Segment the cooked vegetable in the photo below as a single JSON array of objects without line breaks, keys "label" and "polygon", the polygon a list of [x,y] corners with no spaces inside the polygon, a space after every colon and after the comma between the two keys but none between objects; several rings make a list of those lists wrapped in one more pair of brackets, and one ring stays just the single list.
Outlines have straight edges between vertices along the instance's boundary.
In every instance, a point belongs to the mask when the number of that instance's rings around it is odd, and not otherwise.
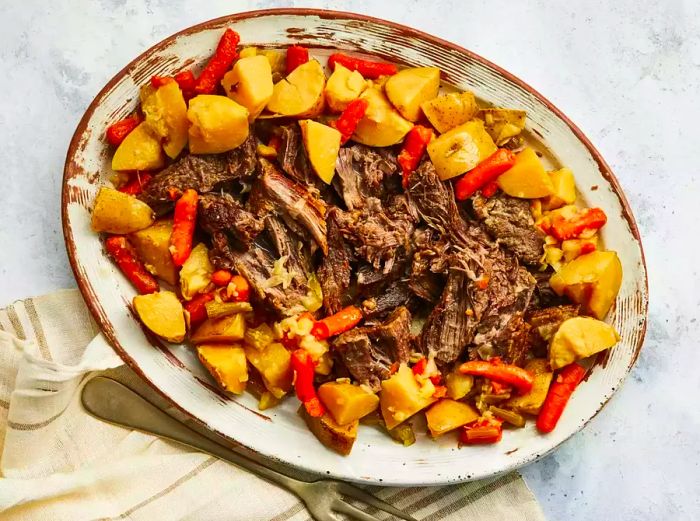
[{"label": "cooked vegetable", "polygon": [[318,390],[318,396],[335,420],[340,425],[345,425],[356,421],[371,413],[377,409],[379,405],[379,397],[375,394],[359,386],[350,383],[328,382],[321,385]]},{"label": "cooked vegetable", "polygon": [[193,74],[191,70],[187,70],[179,73],[174,76],[174,80],[176,81],[180,88],[183,94],[183,97],[187,100],[191,99],[195,94],[195,90],[197,81]]},{"label": "cooked vegetable", "polygon": [[188,139],[188,131],[187,106],[181,90],[177,83],[169,77],[167,82],[157,88],[150,86],[144,86],[140,91],[141,107],[145,117],[145,122],[152,133],[160,139],[165,153],[171,158],[176,158],[184,148]]},{"label": "cooked vegetable", "polygon": [[562,241],[561,246],[565,262],[569,262],[577,258],[582,255],[596,251],[598,239],[596,235],[588,239],[571,239]]},{"label": "cooked vegetable", "polygon": [[198,195],[196,191],[188,188],[178,200],[175,205],[173,221],[173,228],[170,239],[170,245],[169,249],[175,266],[182,266],[188,258],[192,250],[192,243],[196,221]]},{"label": "cooked vegetable", "polygon": [[326,410],[319,398],[314,387],[314,363],[309,353],[303,349],[296,349],[291,356],[291,365],[294,372],[294,385],[297,397],[302,403],[308,415],[319,418],[326,414]]},{"label": "cooked vegetable", "polygon": [[345,144],[352,136],[356,129],[359,123],[364,117],[369,105],[368,101],[364,99],[357,99],[352,101],[351,101],[343,111],[339,118],[330,123],[332,127],[338,130],[341,134],[341,144]]},{"label": "cooked vegetable", "polygon": [[297,67],[291,74],[274,85],[272,97],[266,106],[268,110],[276,115],[304,118],[312,118],[318,116],[324,109],[324,98],[325,76],[322,68],[318,61],[311,60],[306,63]]},{"label": "cooked vegetable", "polygon": [[134,232],[129,235],[129,241],[133,246],[138,256],[144,263],[148,271],[172,285],[176,285],[178,276],[177,269],[174,264],[169,249],[170,241],[173,225],[171,219],[161,219],[152,224],[150,227]]},{"label": "cooked vegetable", "polygon": [[261,350],[265,348],[274,341],[274,337],[273,332],[269,325],[265,323],[263,323],[256,328],[248,327],[246,330],[244,340],[246,344],[258,350]]},{"label": "cooked vegetable", "polygon": [[428,427],[432,436],[436,437],[479,419],[479,412],[469,404],[446,398],[444,398],[431,406],[425,413]]},{"label": "cooked vegetable", "polygon": [[314,323],[311,333],[318,339],[325,339],[339,334],[353,328],[362,320],[363,316],[361,310],[354,306],[348,306],[337,313]]},{"label": "cooked vegetable", "polygon": [[481,193],[483,197],[489,198],[496,194],[499,189],[497,182],[493,181],[488,183],[481,189]]},{"label": "cooked vegetable", "polygon": [[484,130],[483,122],[479,120],[470,120],[431,141],[427,148],[430,157],[440,178],[446,180],[467,172],[473,168],[497,150],[491,138]]},{"label": "cooked vegetable", "polygon": [[239,59],[241,59],[256,56],[258,55],[258,48],[254,46],[247,46],[242,49],[239,53]]},{"label": "cooked vegetable", "polygon": [[275,50],[263,50],[260,54],[268,59],[273,75],[277,74],[281,74],[285,73],[286,69],[286,53],[281,51]]},{"label": "cooked vegetable", "polygon": [[292,45],[287,48],[286,59],[286,74],[289,75],[298,67],[308,62],[309,60],[309,54],[307,49],[299,45]]},{"label": "cooked vegetable", "polygon": [[403,118],[388,100],[380,88],[374,86],[365,90],[360,97],[368,102],[368,106],[364,116],[359,122],[353,135],[353,140],[366,145],[378,147],[390,146],[400,142],[412,127],[412,123]]},{"label": "cooked vegetable", "polygon": [[222,81],[222,85],[228,97],[247,109],[249,121],[254,120],[263,110],[271,98],[273,93],[272,71],[268,59],[264,56],[258,55],[237,60],[231,71],[227,72]]},{"label": "cooked vegetable", "polygon": [[314,417],[308,414],[307,410],[303,406],[299,408],[299,413],[306,423],[309,429],[317,438],[321,443],[330,449],[342,455],[348,455],[351,451],[354,443],[357,437],[358,421],[342,426],[337,424],[330,414],[326,414],[321,417]]},{"label": "cooked vegetable", "polygon": [[213,288],[211,278],[214,269],[209,259],[209,252],[207,248],[203,243],[199,243],[191,252],[187,259],[182,266],[180,273],[180,282],[181,294],[185,300],[191,300],[196,294],[205,292]]},{"label": "cooked vegetable", "polygon": [[158,291],[159,287],[158,283],[155,279],[146,269],[141,260],[137,258],[126,238],[122,236],[114,236],[108,238],[105,242],[105,246],[107,251],[123,273],[137,289],[139,293],[146,294]]},{"label": "cooked vegetable", "polygon": [[619,340],[619,336],[614,328],[605,322],[588,317],[574,317],[563,322],[553,337],[550,347],[550,366],[555,370],[614,346]]},{"label": "cooked vegetable", "polygon": [[439,133],[443,134],[454,128],[459,126],[474,118],[478,111],[478,109],[474,95],[468,91],[463,92],[444,94],[422,103],[421,108],[428,120]]},{"label": "cooked vegetable", "polygon": [[210,318],[203,322],[195,331],[191,338],[192,343],[196,345],[200,344],[215,343],[231,343],[243,340],[245,333],[245,320],[243,314],[237,314],[233,315],[228,315],[218,318]]},{"label": "cooked vegetable", "polygon": [[227,288],[228,297],[238,302],[248,301],[250,297],[250,287],[248,283],[245,278],[239,275],[232,276],[232,278]]},{"label": "cooked vegetable", "polygon": [[526,112],[522,110],[518,110],[499,108],[489,108],[487,109],[481,109],[478,113],[478,117],[484,120],[486,130],[498,146],[500,146],[507,142],[510,138],[519,134],[524,129],[526,120]]},{"label": "cooked vegetable", "polygon": [[132,170],[156,170],[162,168],[165,163],[163,152],[158,138],[152,134],[148,125],[144,121],[125,136],[123,140],[116,150],[112,159],[112,169],[116,171]]},{"label": "cooked vegetable", "polygon": [[465,374],[470,374],[474,376],[481,376],[495,381],[513,386],[522,394],[529,392],[531,390],[533,382],[533,375],[523,368],[513,365],[500,363],[502,362],[493,360],[486,361],[475,360],[466,362],[459,366],[459,371]]},{"label": "cooked vegetable", "polygon": [[240,40],[240,35],[227,27],[217,46],[217,49],[204,68],[197,79],[195,87],[195,93],[200,95],[205,94],[211,94],[215,92],[218,85],[237,57],[237,47]]},{"label": "cooked vegetable", "polygon": [[607,217],[603,210],[599,208],[589,208],[581,211],[571,218],[568,219],[556,213],[551,219],[550,233],[557,239],[561,241],[578,237],[586,230],[596,230],[604,226],[607,221]]},{"label": "cooked vegetable", "polygon": [[435,387],[429,379],[419,383],[412,371],[406,364],[401,364],[397,371],[387,379],[381,382],[380,404],[382,415],[388,429],[392,429],[419,411],[436,401],[434,395]]},{"label": "cooked vegetable", "polygon": [[559,170],[548,172],[553,187],[553,191],[552,195],[545,197],[542,202],[542,210],[551,210],[559,208],[565,205],[570,205],[574,203],[576,199],[575,179],[571,170],[567,168],[561,168]]},{"label": "cooked vegetable", "polygon": [[622,266],[616,253],[612,251],[595,251],[579,257],[566,265],[551,277],[550,284],[553,290],[559,295],[566,295],[574,302],[581,305],[583,312],[602,320],[616,299],[622,280]]},{"label": "cooked vegetable", "polygon": [[247,302],[221,302],[214,300],[205,303],[206,313],[209,318],[219,318],[224,316],[242,313],[249,313],[253,311],[253,308],[251,304]]},{"label": "cooked vegetable", "polygon": [[259,350],[253,347],[245,346],[246,357],[252,366],[256,368],[262,377],[265,386],[276,398],[280,398],[286,394],[292,387],[293,375],[291,364],[291,354],[281,343],[273,342]]},{"label": "cooked vegetable", "polygon": [[134,197],[109,187],[104,186],[99,189],[96,199],[91,218],[92,229],[97,232],[106,232],[118,234],[126,234],[147,228],[153,223],[155,218],[152,209],[146,204]]},{"label": "cooked vegetable", "polygon": [[460,435],[460,442],[467,445],[482,444],[491,444],[499,442],[502,437],[502,421],[492,417],[484,417],[471,424],[465,426]]},{"label": "cooked vegetable", "polygon": [[535,415],[538,414],[547,394],[553,375],[552,371],[547,360],[541,358],[529,361],[525,366],[525,370],[534,375],[532,389],[524,395],[512,397],[502,405],[504,407],[521,412]]},{"label": "cooked vegetable", "polygon": [[392,64],[360,59],[340,53],[334,53],[329,57],[328,64],[333,71],[337,65],[341,65],[352,71],[358,71],[365,79],[376,79],[382,76],[390,76],[397,73],[398,70],[396,66]]},{"label": "cooked vegetable", "polygon": [[500,408],[493,405],[489,407],[489,411],[502,420],[518,428],[524,427],[526,422],[523,416],[515,412],[505,409]]},{"label": "cooked vegetable", "polygon": [[440,70],[436,67],[419,67],[404,69],[391,76],[384,86],[387,97],[403,117],[410,121],[416,122],[422,115],[421,104],[435,98],[438,94],[440,83]]},{"label": "cooked vegetable", "polygon": [[325,88],[325,96],[326,102],[331,111],[338,112],[344,111],[351,102],[357,99],[367,87],[368,83],[358,71],[351,71],[338,63],[327,82]]},{"label": "cooked vegetable", "polygon": [[208,154],[221,153],[234,149],[243,143],[248,136],[249,130],[248,118],[249,114],[248,110],[228,97],[215,95],[199,95],[190,100],[187,116],[191,124],[189,128],[189,149],[192,154]]},{"label": "cooked vegetable", "polygon": [[330,185],[335,173],[335,165],[340,147],[341,141],[341,133],[334,128],[312,120],[303,120],[299,122],[301,130],[305,149],[310,162],[314,170],[321,180]]},{"label": "cooked vegetable", "polygon": [[184,306],[185,311],[189,314],[189,328],[190,330],[194,329],[206,320],[208,317],[206,309],[206,304],[214,299],[215,295],[213,291],[210,292],[196,295],[193,299],[185,303]]},{"label": "cooked vegetable", "polygon": [[211,282],[215,285],[219,287],[223,287],[228,285],[232,279],[233,275],[229,270],[225,269],[215,270],[211,275]]},{"label": "cooked vegetable", "polygon": [[472,375],[464,374],[458,371],[453,371],[446,376],[447,397],[457,400],[464,398],[472,390],[474,383],[474,378]]},{"label": "cooked vegetable", "polygon": [[477,192],[476,191],[497,180],[499,176],[512,167],[515,163],[515,155],[512,151],[505,149],[499,149],[478,164],[478,165],[464,175],[455,185],[455,195],[458,200],[466,200]]},{"label": "cooked vegetable", "polygon": [[408,183],[408,179],[411,173],[416,169],[426,150],[428,144],[433,136],[432,130],[426,127],[419,125],[415,125],[407,134],[401,151],[398,156],[398,162],[401,167],[403,176],[402,183],[405,188]]},{"label": "cooked vegetable", "polygon": [[387,429],[388,433],[392,439],[400,443],[405,447],[410,446],[415,443],[416,439],[414,431],[412,426],[407,421],[397,426],[392,429]]},{"label": "cooked vegetable", "polygon": [[117,190],[128,195],[135,196],[139,194],[143,191],[144,187],[153,177],[153,175],[146,172],[138,172],[138,171],[133,174],[131,179],[124,185],[119,187]]},{"label": "cooked vegetable", "polygon": [[238,345],[212,344],[201,344],[197,346],[197,351],[199,359],[219,385],[225,390],[237,394],[241,394],[245,389],[248,378],[248,373],[246,359],[244,349]]},{"label": "cooked vegetable", "polygon": [[274,407],[278,405],[281,400],[277,398],[271,393],[268,391],[264,391],[260,397],[258,405],[259,410],[263,411]]},{"label": "cooked vegetable", "polygon": [[136,295],[133,300],[133,306],[141,321],[150,331],[170,342],[176,343],[183,342],[186,332],[183,308],[175,293],[168,291],[160,291],[144,295]]},{"label": "cooked vegetable", "polygon": [[515,164],[498,178],[497,182],[500,188],[507,194],[514,197],[533,199],[548,196],[554,193],[554,188],[551,180],[534,150],[530,148],[526,148],[515,156]]},{"label": "cooked vegetable", "polygon": [[114,123],[107,128],[106,134],[106,138],[110,145],[115,146],[119,146],[129,133],[130,133],[140,124],[141,120],[138,116],[134,115],[123,119]]},{"label": "cooked vegetable", "polygon": [[575,363],[574,363],[563,368],[556,376],[549,390],[538,416],[536,424],[538,430],[543,433],[548,433],[554,430],[572,393],[582,380],[586,373],[586,369]]}]

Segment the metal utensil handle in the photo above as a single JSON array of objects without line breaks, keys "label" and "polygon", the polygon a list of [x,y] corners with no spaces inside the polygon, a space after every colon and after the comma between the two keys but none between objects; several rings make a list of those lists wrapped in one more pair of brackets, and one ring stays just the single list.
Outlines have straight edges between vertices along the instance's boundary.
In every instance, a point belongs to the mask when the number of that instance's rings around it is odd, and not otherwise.
[{"label": "metal utensil handle", "polygon": [[139,430],[154,434],[188,446],[232,463],[280,485],[299,495],[299,486],[307,483],[282,474],[250,459],[203,436],[167,414],[126,386],[109,378],[98,376],[89,381],[84,387],[82,394],[82,403],[89,412],[100,419],[125,427]]}]

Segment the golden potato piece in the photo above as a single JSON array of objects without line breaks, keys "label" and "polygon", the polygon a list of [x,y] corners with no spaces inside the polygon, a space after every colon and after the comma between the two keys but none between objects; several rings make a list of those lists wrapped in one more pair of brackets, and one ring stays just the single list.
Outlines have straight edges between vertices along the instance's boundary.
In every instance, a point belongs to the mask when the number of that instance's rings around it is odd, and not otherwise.
[{"label": "golden potato piece", "polygon": [[574,302],[581,305],[583,313],[590,314],[601,321],[605,316],[614,302],[621,286],[622,278],[622,266],[616,252],[610,251],[595,251],[579,257],[567,264],[550,278],[550,285],[555,292],[560,295],[566,295]]},{"label": "golden potato piece", "polygon": [[269,60],[263,55],[254,55],[249,57],[241,58],[236,62],[232,70],[223,77],[222,84],[227,96],[247,109],[249,113],[249,121],[254,120],[262,111],[272,96],[273,90],[272,72]]},{"label": "golden potato piece", "polygon": [[365,90],[360,97],[369,103],[364,117],[360,121],[352,137],[354,141],[370,146],[382,147],[389,146],[399,143],[414,125],[402,117],[389,101],[380,88],[374,86]]},{"label": "golden potato piece", "polygon": [[196,295],[207,291],[212,285],[211,278],[214,268],[209,259],[209,252],[207,247],[202,243],[198,243],[192,250],[189,256],[183,265],[180,272],[180,287],[182,295],[185,300],[190,300]]},{"label": "golden potato piece", "polygon": [[447,396],[455,400],[463,398],[470,392],[473,387],[474,381],[474,377],[471,375],[464,374],[458,371],[453,371],[446,376]]},{"label": "golden potato piece", "polygon": [[440,70],[436,67],[417,67],[404,69],[389,78],[384,87],[388,99],[405,119],[415,122],[422,116],[421,104],[435,98],[438,94],[440,83]]},{"label": "golden potato piece", "polygon": [[542,200],[542,210],[553,210],[561,207],[565,205],[572,205],[576,200],[576,189],[574,176],[570,169],[565,168],[554,171],[548,172],[553,188],[553,192],[550,196],[546,197]]},{"label": "golden potato piece", "polygon": [[619,340],[619,336],[614,328],[605,322],[589,317],[574,317],[563,322],[555,334],[550,345],[550,366],[555,370],[581,359],[585,358],[614,346]]},{"label": "golden potato piece", "polygon": [[310,416],[302,405],[298,411],[310,430],[324,446],[342,455],[348,455],[351,451],[354,443],[357,437],[357,432],[359,421],[355,421],[346,425],[338,425],[334,420],[331,415],[326,414],[319,418]]},{"label": "golden potato piece", "polygon": [[186,328],[183,308],[175,293],[168,291],[160,291],[154,293],[134,296],[133,301],[134,308],[143,324],[152,332],[170,342],[178,343],[183,341],[186,333]]},{"label": "golden potato piece", "polygon": [[326,83],[325,92],[326,102],[332,112],[341,112],[347,108],[348,104],[358,98],[367,87],[368,83],[358,71],[351,71],[340,64],[336,64],[335,69]]},{"label": "golden potato piece", "polygon": [[97,232],[105,232],[117,234],[126,234],[147,228],[154,222],[155,217],[151,207],[134,197],[109,187],[102,186],[97,195],[91,217],[91,225],[93,230]]},{"label": "golden potato piece", "polygon": [[479,419],[480,412],[467,403],[457,401],[450,399],[442,399],[429,408],[425,413],[428,427],[432,436],[436,437]]},{"label": "golden potato piece", "polygon": [[312,118],[322,113],[324,105],[324,98],[325,76],[322,68],[318,61],[312,59],[308,62],[299,66],[286,77],[274,85],[272,96],[267,105],[267,109],[271,112],[278,115],[305,118]]},{"label": "golden potato piece", "polygon": [[165,153],[171,158],[176,158],[187,144],[189,123],[187,117],[187,106],[182,93],[176,81],[170,81],[156,89],[149,85],[143,86],[140,93],[141,103],[141,108],[145,116],[145,121],[152,133],[160,138]]},{"label": "golden potato piece", "polygon": [[534,150],[528,147],[516,155],[515,165],[498,177],[497,182],[499,186],[506,194],[514,197],[531,199],[545,197],[554,194],[554,187],[550,178],[540,160]]},{"label": "golden potato piece", "polygon": [[350,383],[328,382],[321,385],[318,389],[318,394],[321,401],[339,425],[346,425],[354,422],[376,410],[379,405],[379,397],[375,394],[359,386]]},{"label": "golden potato piece", "polygon": [[474,118],[479,110],[474,95],[469,90],[464,92],[444,94],[422,103],[421,108],[423,112],[433,127],[440,133],[445,133],[454,128],[461,125]]},{"label": "golden potato piece", "polygon": [[172,285],[176,285],[178,280],[178,272],[173,262],[169,249],[173,223],[171,219],[162,219],[157,221],[147,228],[131,233],[129,237],[129,241],[134,248],[138,256],[144,263],[148,271]]},{"label": "golden potato piece", "polygon": [[380,404],[382,415],[388,429],[392,429],[419,411],[436,401],[433,396],[435,389],[429,379],[419,384],[412,371],[406,364],[401,364],[397,372],[388,379],[381,382]]},{"label": "golden potato piece", "polygon": [[442,180],[446,180],[462,174],[472,169],[482,161],[496,151],[496,147],[491,138],[485,131],[482,120],[471,120],[432,140],[428,145],[427,151],[435,167],[437,173]]},{"label": "golden potato piece", "polygon": [[301,130],[304,146],[311,165],[316,173],[326,184],[330,184],[335,173],[335,164],[338,157],[342,136],[338,130],[318,122],[311,120],[303,120],[299,122]]},{"label": "golden potato piece", "polygon": [[225,96],[213,95],[199,95],[190,100],[187,116],[191,124],[189,131],[189,149],[192,154],[209,154],[222,153],[236,148],[245,141],[249,133],[248,112],[246,108]]},{"label": "golden potato piece", "polygon": [[245,333],[245,320],[243,314],[235,314],[213,319],[208,319],[199,326],[192,336],[191,340],[194,345],[222,342],[220,343],[231,343],[243,340]]},{"label": "golden potato piece", "polygon": [[291,354],[281,343],[273,342],[259,350],[246,344],[245,349],[246,356],[251,365],[257,369],[263,380],[264,385],[273,396],[278,399],[284,396],[292,387],[293,373],[291,366]]},{"label": "golden potato piece", "polygon": [[248,372],[246,359],[244,349],[238,345],[212,344],[199,344],[197,348],[198,357],[202,363],[222,389],[237,394],[241,394],[245,389],[248,378]]},{"label": "golden potato piece", "polygon": [[481,109],[478,113],[477,117],[484,120],[486,130],[498,146],[501,146],[511,138],[521,133],[525,126],[526,120],[526,112],[522,110],[499,108],[489,108],[487,109]]},{"label": "golden potato piece", "polygon": [[503,407],[525,413],[536,415],[538,414],[548,392],[553,376],[553,372],[549,366],[549,362],[545,359],[541,358],[531,360],[525,365],[525,369],[534,375],[533,385],[530,391],[523,395],[513,397],[504,403]]},{"label": "golden potato piece", "polygon": [[150,130],[148,123],[142,121],[133,131],[129,133],[116,150],[112,159],[112,169],[116,171],[133,170],[156,170],[162,168],[165,163],[165,158],[161,146],[159,137],[155,136]]}]

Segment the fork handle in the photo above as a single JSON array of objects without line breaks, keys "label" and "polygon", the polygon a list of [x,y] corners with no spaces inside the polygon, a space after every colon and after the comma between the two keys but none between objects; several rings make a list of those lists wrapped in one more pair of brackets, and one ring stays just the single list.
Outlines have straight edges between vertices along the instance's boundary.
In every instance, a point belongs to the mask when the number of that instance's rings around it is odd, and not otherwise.
[{"label": "fork handle", "polygon": [[117,381],[106,377],[99,376],[90,380],[84,387],[82,394],[82,403],[91,414],[107,422],[153,434],[177,442],[234,464],[277,484],[299,496],[299,486],[307,483],[282,474],[207,438],[172,417],[131,389]]}]

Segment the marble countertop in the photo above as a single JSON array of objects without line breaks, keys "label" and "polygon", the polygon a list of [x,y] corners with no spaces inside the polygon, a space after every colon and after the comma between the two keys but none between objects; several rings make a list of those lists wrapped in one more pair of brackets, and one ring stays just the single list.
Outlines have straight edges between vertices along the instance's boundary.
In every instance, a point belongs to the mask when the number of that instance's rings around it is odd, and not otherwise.
[{"label": "marble countertop", "polygon": [[77,122],[94,95],[113,74],[146,48],[172,33],[193,24],[232,12],[289,5],[356,11],[410,25],[465,46],[521,77],[563,110],[591,139],[615,171],[635,211],[647,256],[651,298],[647,341],[632,375],[606,408],[583,430],[552,455],[521,470],[550,520],[671,520],[700,519],[700,412],[687,402],[700,394],[700,379],[694,369],[700,366],[700,283],[697,260],[700,250],[695,213],[700,199],[700,148],[696,142],[694,126],[700,118],[700,4],[682,0],[632,0],[573,2],[511,2],[475,0],[467,4],[459,0],[347,1],[256,1],[116,0],[47,2],[26,0],[0,5],[0,54],[4,78],[0,109],[0,156],[5,161],[0,198],[3,218],[0,229],[0,306],[21,298],[75,285],[64,250],[59,215],[59,193],[65,152]]}]

